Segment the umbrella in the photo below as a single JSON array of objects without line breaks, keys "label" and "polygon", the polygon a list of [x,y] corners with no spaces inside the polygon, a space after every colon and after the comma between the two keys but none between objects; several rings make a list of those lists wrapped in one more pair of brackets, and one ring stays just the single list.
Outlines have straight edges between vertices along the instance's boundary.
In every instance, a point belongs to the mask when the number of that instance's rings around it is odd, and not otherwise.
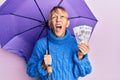
[{"label": "umbrella", "polygon": [[40,37],[46,36],[47,32],[48,28],[49,29],[47,24],[48,22],[48,18],[50,10],[55,6],[60,6],[64,7],[67,11],[69,15],[69,18],[71,23],[69,27],[70,32],[71,30],[72,35],[74,35],[73,31],[73,27],[81,25],[87,25],[92,27],[92,33],[97,22],[97,20],[86,4],[84,0],[46,0],[6,0],[6,1],[0,8],[0,23],[1,27],[0,32],[0,41],[1,47],[10,51],[22,57],[27,61],[29,58],[32,52],[33,47],[37,39],[42,38]]}]

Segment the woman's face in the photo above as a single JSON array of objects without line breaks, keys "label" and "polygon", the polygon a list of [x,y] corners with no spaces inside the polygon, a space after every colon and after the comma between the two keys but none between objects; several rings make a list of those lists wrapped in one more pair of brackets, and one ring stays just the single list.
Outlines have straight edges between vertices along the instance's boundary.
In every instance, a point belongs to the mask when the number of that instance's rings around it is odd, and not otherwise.
[{"label": "woman's face", "polygon": [[67,13],[62,11],[61,9],[58,9],[58,12],[52,12],[51,14],[50,23],[49,21],[51,28],[52,28],[55,35],[55,36],[59,37],[63,37],[65,35],[66,29],[69,25],[69,22]]}]

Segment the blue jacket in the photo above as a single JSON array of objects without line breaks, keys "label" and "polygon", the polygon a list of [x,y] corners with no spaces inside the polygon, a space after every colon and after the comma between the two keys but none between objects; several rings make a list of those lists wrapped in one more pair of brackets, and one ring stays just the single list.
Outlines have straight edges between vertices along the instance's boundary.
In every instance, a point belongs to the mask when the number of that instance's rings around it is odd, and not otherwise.
[{"label": "blue jacket", "polygon": [[32,77],[39,77],[40,79],[41,80],[47,80],[48,75],[47,71],[42,68],[43,59],[46,51],[47,49],[47,38],[48,36],[49,46],[49,52],[52,57],[52,65],[51,65],[53,70],[50,76],[51,76],[51,80],[77,80],[79,76],[80,77],[83,77],[91,72],[91,65],[88,59],[88,54],[86,54],[82,60],[79,60],[77,56],[78,49],[76,40],[75,39],[73,36],[72,37],[70,33],[67,29],[66,31],[66,35],[65,36],[61,38],[57,38],[53,33],[52,30],[50,30],[47,37],[39,39],[36,44],[34,48],[33,52],[29,61],[28,60],[27,69],[27,74]]}]

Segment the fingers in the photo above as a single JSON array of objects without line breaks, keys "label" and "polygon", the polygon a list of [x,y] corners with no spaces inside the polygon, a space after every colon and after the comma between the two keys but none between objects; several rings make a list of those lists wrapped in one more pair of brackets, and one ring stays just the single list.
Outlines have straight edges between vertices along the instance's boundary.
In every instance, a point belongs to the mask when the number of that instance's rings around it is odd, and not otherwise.
[{"label": "fingers", "polygon": [[52,64],[52,60],[51,55],[44,55],[44,61],[46,66],[47,64],[47,66]]},{"label": "fingers", "polygon": [[80,51],[78,51],[78,58],[79,60],[83,58],[84,54]]},{"label": "fingers", "polygon": [[90,49],[88,44],[86,43],[80,43],[78,46],[79,50],[84,54],[88,53]]}]

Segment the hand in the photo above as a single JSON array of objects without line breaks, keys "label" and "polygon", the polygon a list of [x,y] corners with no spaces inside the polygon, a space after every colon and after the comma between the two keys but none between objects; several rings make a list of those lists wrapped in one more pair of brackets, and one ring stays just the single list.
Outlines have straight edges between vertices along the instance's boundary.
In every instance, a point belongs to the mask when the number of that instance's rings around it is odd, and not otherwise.
[{"label": "hand", "polygon": [[81,59],[82,59],[84,55],[88,53],[90,49],[88,44],[86,43],[82,43],[78,44],[79,51],[78,52],[78,58]]},{"label": "hand", "polygon": [[44,62],[46,66],[51,65],[52,64],[52,60],[51,55],[46,54],[45,56],[44,54]]}]

